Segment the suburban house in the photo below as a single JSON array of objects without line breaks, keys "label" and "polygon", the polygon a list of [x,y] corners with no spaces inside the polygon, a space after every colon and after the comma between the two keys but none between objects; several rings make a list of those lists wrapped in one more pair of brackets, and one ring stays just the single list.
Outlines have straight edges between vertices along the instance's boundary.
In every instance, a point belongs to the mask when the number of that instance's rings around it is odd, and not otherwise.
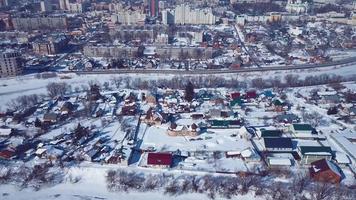
[{"label": "suburban house", "polygon": [[313,179],[317,181],[323,182],[334,183],[340,183],[340,182],[342,178],[342,173],[340,169],[331,161],[324,159],[320,159],[322,160],[318,160],[311,163],[311,167],[309,168],[310,176]]},{"label": "suburban house", "polygon": [[256,91],[257,90],[250,90],[248,91],[247,91],[244,97],[247,99],[254,99],[258,97],[258,95]]},{"label": "suburban house", "polygon": [[0,161],[1,159],[8,160],[14,157],[16,154],[15,150],[11,149],[12,148],[8,148],[6,149],[0,150]]},{"label": "suburban house", "polygon": [[61,114],[68,114],[72,113],[75,109],[75,106],[70,102],[65,102],[62,106],[60,110],[61,112]]},{"label": "suburban house", "polygon": [[173,157],[171,153],[159,153],[151,152],[149,153],[148,154],[147,161],[147,165],[151,167],[164,168],[170,168],[173,162]]},{"label": "suburban house", "polygon": [[264,142],[265,150],[271,152],[291,152],[293,148],[292,142],[291,138],[270,138],[266,137],[268,138],[264,138]]},{"label": "suburban house", "polygon": [[156,97],[152,95],[147,95],[145,99],[147,104],[152,105],[156,105],[157,103]]},{"label": "suburban house", "polygon": [[234,92],[230,94],[230,96],[232,100],[239,99],[241,96],[242,95],[238,92]]},{"label": "suburban house", "polygon": [[200,130],[198,125],[194,123],[190,125],[178,125],[175,123],[171,123],[170,127],[168,129],[168,135],[173,136],[191,136],[193,137],[198,135],[200,131]]},{"label": "suburban house", "polygon": [[60,158],[64,155],[64,151],[63,150],[58,148],[54,146],[45,146],[37,149],[35,153],[38,157],[43,158],[45,158],[51,161],[54,161]]},{"label": "suburban house", "polygon": [[301,138],[305,139],[312,138],[318,138],[316,130],[309,124],[292,124],[290,127],[291,134],[296,138]]},{"label": "suburban house", "polygon": [[145,117],[143,121],[148,124],[153,125],[161,125],[163,121],[163,119],[162,115],[157,112],[156,113],[152,107],[150,107],[147,112]]},{"label": "suburban house", "polygon": [[238,119],[236,120],[212,120],[208,121],[208,123],[210,128],[238,128],[242,126],[243,126],[243,124],[242,120]]},{"label": "suburban house", "polygon": [[273,138],[281,137],[283,133],[281,130],[268,130],[261,128],[260,130],[256,131],[258,137],[260,138],[275,137]]},{"label": "suburban house", "polygon": [[128,166],[128,160],[130,156],[130,148],[123,146],[120,149],[114,150],[114,152],[109,156],[105,159],[106,163],[113,164],[119,164]]},{"label": "suburban house", "polygon": [[259,162],[261,159],[260,155],[258,154],[254,148],[249,148],[242,150],[240,153],[242,159],[247,162]]},{"label": "suburban house", "polygon": [[298,123],[300,120],[298,116],[294,114],[280,114],[282,115],[278,115],[275,117],[275,121],[279,123],[287,124]]},{"label": "suburban house", "polygon": [[136,115],[137,111],[137,107],[135,103],[127,105],[124,105],[121,110],[121,115],[126,116],[132,116]]},{"label": "suburban house", "polygon": [[0,137],[7,137],[11,136],[12,133],[13,135],[14,130],[10,128],[0,128]]},{"label": "suburban house", "polygon": [[46,113],[45,115],[44,113],[43,122],[52,123],[56,123],[58,121],[59,117],[57,113]]},{"label": "suburban house", "polygon": [[292,163],[290,159],[289,158],[273,157],[267,157],[267,162],[269,167],[273,168],[288,167],[292,166]]},{"label": "suburban house", "polygon": [[278,99],[274,99],[276,100],[272,101],[273,110],[276,112],[280,112],[288,110],[288,104]]},{"label": "suburban house", "polygon": [[332,151],[330,147],[320,146],[299,146],[298,149],[301,156],[301,164],[309,164],[315,161],[322,159],[331,160],[332,156]]}]

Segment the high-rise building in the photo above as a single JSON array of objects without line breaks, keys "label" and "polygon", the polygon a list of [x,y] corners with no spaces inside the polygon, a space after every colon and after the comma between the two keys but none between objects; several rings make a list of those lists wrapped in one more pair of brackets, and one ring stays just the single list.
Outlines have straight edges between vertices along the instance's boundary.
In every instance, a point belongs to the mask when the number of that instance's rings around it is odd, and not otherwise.
[{"label": "high-rise building", "polygon": [[69,0],[59,0],[59,5],[61,10],[69,10],[69,6],[70,2]]},{"label": "high-rise building", "polygon": [[128,9],[130,10],[125,10],[121,11],[116,14],[111,15],[111,20],[113,23],[117,23],[126,25],[139,24],[144,24],[144,23],[146,16],[141,10],[134,10]]},{"label": "high-rise building", "polygon": [[166,9],[168,10],[163,10],[162,13],[162,24],[171,25],[169,24],[174,24],[174,11],[170,10]]},{"label": "high-rise building", "polygon": [[157,17],[159,14],[159,0],[150,0],[149,4],[150,16],[153,17]]},{"label": "high-rise building", "polygon": [[41,12],[51,12],[52,10],[52,5],[50,1],[51,0],[42,0],[40,4],[41,6]]},{"label": "high-rise building", "polygon": [[67,29],[67,20],[66,16],[47,16],[27,17],[16,17],[12,18],[12,23],[15,30],[28,31],[36,30],[51,29]]},{"label": "high-rise building", "polygon": [[216,20],[216,18],[213,14],[211,8],[201,9],[191,9],[189,5],[185,4],[182,4],[177,6],[174,10],[168,10],[162,11],[162,23],[165,24],[172,24],[172,19],[173,17],[174,24],[206,24],[208,25],[215,24]]},{"label": "high-rise building", "polygon": [[4,77],[15,76],[22,74],[23,70],[23,64],[22,60],[21,55],[19,52],[11,50],[0,51],[0,77]]},{"label": "high-rise building", "polygon": [[67,45],[69,41],[69,37],[63,34],[59,34],[57,35],[53,35],[49,37],[43,38],[38,39],[33,42],[32,43],[32,47],[34,52],[39,55],[54,55],[60,53]]},{"label": "high-rise building", "polygon": [[288,0],[287,7],[286,5],[286,10],[291,13],[295,13],[300,14],[307,13],[309,11],[310,7],[308,1],[302,0]]}]

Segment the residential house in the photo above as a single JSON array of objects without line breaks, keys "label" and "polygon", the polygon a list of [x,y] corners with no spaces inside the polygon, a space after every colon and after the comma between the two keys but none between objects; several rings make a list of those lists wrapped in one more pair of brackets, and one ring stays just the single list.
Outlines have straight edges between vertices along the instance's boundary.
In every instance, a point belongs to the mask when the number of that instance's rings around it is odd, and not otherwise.
[{"label": "residential house", "polygon": [[166,168],[170,168],[173,162],[173,155],[170,153],[164,153],[158,152],[160,153],[153,152],[149,152],[147,158],[147,164],[149,167]]},{"label": "residential house", "polygon": [[121,110],[121,115],[128,116],[133,116],[137,114],[137,108],[136,104],[130,104],[128,105],[124,105]]},{"label": "residential house", "polygon": [[243,121],[239,119],[235,120],[209,120],[208,122],[208,126],[211,128],[238,128],[242,126],[243,126]]},{"label": "residential house", "polygon": [[273,110],[276,112],[280,112],[288,110],[288,106],[287,103],[280,101],[282,100],[276,99],[272,102]]},{"label": "residential house", "polygon": [[260,162],[261,160],[261,158],[254,148],[250,148],[252,147],[245,149],[241,151],[241,157],[244,161],[249,162]]},{"label": "residential house", "polygon": [[9,160],[16,156],[16,151],[10,148],[8,148],[6,149],[0,150],[0,161],[1,159],[8,160]]},{"label": "residential house", "polygon": [[287,124],[298,123],[300,120],[298,116],[294,114],[280,114],[282,115],[278,115],[275,117],[275,121],[279,123]]},{"label": "residential house", "polygon": [[258,97],[258,95],[256,91],[257,90],[250,90],[248,91],[247,91],[244,97],[247,99],[254,99]]},{"label": "residential house", "polygon": [[194,123],[190,125],[178,125],[175,123],[171,123],[170,127],[168,129],[168,135],[173,136],[189,136],[193,137],[198,135],[200,131],[200,129],[198,125]]},{"label": "residential house", "polygon": [[257,131],[256,132],[258,137],[261,138],[278,138],[282,136],[283,132],[280,130],[274,129],[276,130],[268,130],[261,128],[263,129],[261,129]]},{"label": "residential house", "polygon": [[266,137],[268,138],[264,138],[264,142],[265,150],[269,152],[291,152],[293,148],[292,142],[291,138],[270,138]]},{"label": "residential house", "polygon": [[62,106],[60,110],[61,112],[61,114],[70,114],[75,110],[75,106],[70,102],[65,102]]},{"label": "residential house", "polygon": [[152,95],[147,95],[145,100],[147,104],[152,105],[156,105],[157,103],[156,97]]},{"label": "residential house", "polygon": [[331,95],[323,96],[322,101],[322,103],[336,105],[334,104],[339,104],[341,101],[339,96],[335,94],[336,95]]},{"label": "residential house", "polygon": [[292,124],[289,128],[292,134],[295,138],[310,139],[318,138],[318,136],[316,130],[309,124]]},{"label": "residential house", "polygon": [[239,99],[241,97],[241,93],[239,92],[234,92],[230,94],[230,96],[232,100]]},{"label": "residential house", "polygon": [[63,150],[58,148],[54,146],[43,146],[45,147],[38,148],[35,153],[38,157],[52,161],[58,160],[60,158],[64,155],[64,151]]},{"label": "residential house", "polygon": [[162,115],[157,112],[154,111],[152,107],[150,108],[149,108],[143,121],[148,124],[153,125],[161,125],[163,121],[163,119]]},{"label": "residential house", "polygon": [[288,167],[292,166],[292,163],[290,159],[289,158],[273,157],[267,157],[267,162],[269,167],[271,168],[275,168]]},{"label": "residential house", "polygon": [[309,168],[310,176],[313,179],[317,181],[331,183],[340,183],[342,178],[342,173],[338,166],[331,161],[326,159],[320,159],[322,160],[318,160],[311,163],[311,167]]},{"label": "residential house", "polygon": [[299,146],[298,149],[302,159],[301,160],[301,164],[309,164],[315,161],[323,159],[330,160],[331,160],[332,156],[332,151],[330,147],[320,146]]},{"label": "residential house", "polygon": [[203,119],[205,117],[203,113],[194,113],[189,116],[194,120]]},{"label": "residential house", "polygon": [[114,151],[113,152],[111,156],[109,156],[105,159],[106,163],[115,164],[128,165],[128,159],[130,155],[131,151],[131,148],[130,148],[123,146],[121,148]]},{"label": "residential house", "polygon": [[46,113],[45,115],[44,113],[43,122],[46,123],[57,123],[59,119],[59,117],[57,113]]},{"label": "residential house", "polygon": [[13,134],[14,130],[10,128],[0,128],[0,137],[9,137]]}]

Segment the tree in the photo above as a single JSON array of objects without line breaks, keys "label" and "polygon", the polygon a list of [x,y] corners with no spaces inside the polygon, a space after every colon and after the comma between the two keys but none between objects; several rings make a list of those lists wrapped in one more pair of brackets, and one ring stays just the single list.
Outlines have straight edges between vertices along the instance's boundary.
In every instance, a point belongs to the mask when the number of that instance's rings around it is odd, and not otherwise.
[{"label": "tree", "polygon": [[34,123],[35,127],[41,127],[42,126],[42,122],[38,119],[40,118],[36,118],[35,122]]},{"label": "tree", "polygon": [[184,96],[185,100],[188,100],[186,101],[191,102],[193,100],[194,96],[194,86],[191,81],[189,81],[185,88],[185,98]]},{"label": "tree", "polygon": [[289,74],[285,76],[285,80],[287,85],[287,87],[292,87],[290,86],[294,87],[292,86],[297,86],[297,85],[299,81],[299,75],[298,75]]},{"label": "tree", "polygon": [[335,191],[335,186],[334,188],[331,184],[325,183],[317,183],[313,189],[312,194],[312,198],[310,199],[317,200],[323,200],[334,199],[332,198]]},{"label": "tree", "polygon": [[90,132],[88,128],[86,127],[87,128],[83,127],[79,122],[78,125],[74,131],[74,136],[76,141],[80,140],[81,138],[86,137],[88,136]]},{"label": "tree", "polygon": [[49,83],[47,86],[47,91],[49,96],[53,98],[59,96],[63,96],[70,90],[71,86],[66,83],[62,82],[63,83]]}]

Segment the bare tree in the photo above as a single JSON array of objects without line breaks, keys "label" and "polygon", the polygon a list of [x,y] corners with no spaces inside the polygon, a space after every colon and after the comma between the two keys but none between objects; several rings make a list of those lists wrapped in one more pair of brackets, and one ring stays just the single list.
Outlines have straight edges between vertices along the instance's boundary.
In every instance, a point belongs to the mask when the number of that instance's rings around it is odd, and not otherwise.
[{"label": "bare tree", "polygon": [[313,188],[313,191],[311,192],[311,196],[313,200],[327,200],[332,199],[333,195],[334,191],[335,193],[335,189],[331,184],[325,183],[316,183]]},{"label": "bare tree", "polygon": [[56,83],[52,82],[47,85],[47,91],[49,96],[53,98],[59,96],[63,96],[68,92],[70,91],[71,87],[71,86],[64,82],[58,83]]}]

